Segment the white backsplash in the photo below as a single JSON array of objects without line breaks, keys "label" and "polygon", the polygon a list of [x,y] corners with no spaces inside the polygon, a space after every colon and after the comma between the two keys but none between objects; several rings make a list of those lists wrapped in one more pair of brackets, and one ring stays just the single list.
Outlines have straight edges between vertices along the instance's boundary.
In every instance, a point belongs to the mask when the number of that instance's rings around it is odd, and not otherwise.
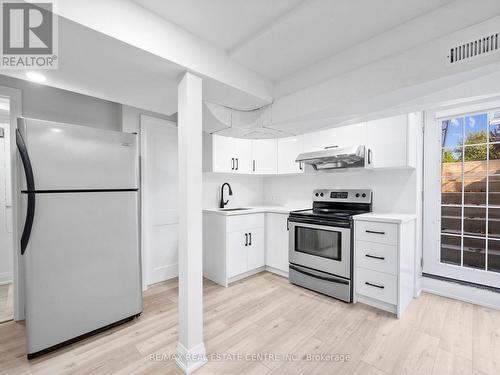
[{"label": "white backsplash", "polygon": [[231,186],[233,192],[233,196],[228,195],[227,186],[225,189],[225,197],[229,200],[229,204],[225,207],[259,206],[263,204],[264,191],[263,190],[263,179],[261,176],[225,174],[203,173],[203,208],[213,208],[218,207],[220,199],[220,187],[224,182],[228,182]]},{"label": "white backsplash", "polygon": [[312,201],[312,193],[314,189],[320,188],[373,189],[373,211],[380,212],[415,213],[416,191],[415,170],[381,170],[375,171],[363,170],[361,171],[340,171],[333,173],[316,173],[301,175],[273,176],[264,178],[264,205],[279,206],[292,206],[305,205],[309,207]]}]

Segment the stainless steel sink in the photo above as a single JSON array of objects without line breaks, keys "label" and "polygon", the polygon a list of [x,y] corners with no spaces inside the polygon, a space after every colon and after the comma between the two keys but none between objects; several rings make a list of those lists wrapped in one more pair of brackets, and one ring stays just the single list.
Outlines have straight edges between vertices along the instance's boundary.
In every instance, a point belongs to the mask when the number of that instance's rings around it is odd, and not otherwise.
[{"label": "stainless steel sink", "polygon": [[226,208],[222,209],[219,209],[219,211],[235,211],[248,210],[251,208]]}]

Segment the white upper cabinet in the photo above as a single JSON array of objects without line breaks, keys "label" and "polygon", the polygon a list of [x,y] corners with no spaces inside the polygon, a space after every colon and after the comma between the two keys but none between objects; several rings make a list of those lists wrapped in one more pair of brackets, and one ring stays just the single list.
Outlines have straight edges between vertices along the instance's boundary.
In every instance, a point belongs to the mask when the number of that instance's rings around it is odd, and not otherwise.
[{"label": "white upper cabinet", "polygon": [[322,150],[328,148],[361,145],[365,144],[364,129],[364,124],[357,124],[333,128],[311,133],[307,133],[303,135],[304,152],[310,152]]},{"label": "white upper cabinet", "polygon": [[303,173],[303,165],[300,163],[296,163],[295,161],[298,155],[303,152],[303,136],[294,136],[296,137],[280,138],[278,140],[278,174],[282,174]]},{"label": "white upper cabinet", "polygon": [[212,136],[213,168],[213,172],[251,174],[252,156],[252,145],[250,140],[220,136],[215,134]]},{"label": "white upper cabinet", "polygon": [[234,171],[233,139],[228,137],[219,136],[214,134],[212,137],[213,167],[213,171],[215,172],[230,173]]},{"label": "white upper cabinet", "polygon": [[252,167],[251,169],[252,161],[252,144],[250,140],[238,138],[233,138],[233,153],[235,160],[235,166],[233,172],[241,174],[248,174],[252,173]]},{"label": "white upper cabinet", "polygon": [[263,139],[261,140],[252,140],[252,172],[255,174],[277,174],[278,152],[277,139]]},{"label": "white upper cabinet", "polygon": [[367,158],[366,163],[367,168],[412,168],[416,167],[416,144],[418,137],[418,133],[421,129],[422,117],[421,113],[412,113],[403,115],[371,121],[365,123],[365,130]]}]

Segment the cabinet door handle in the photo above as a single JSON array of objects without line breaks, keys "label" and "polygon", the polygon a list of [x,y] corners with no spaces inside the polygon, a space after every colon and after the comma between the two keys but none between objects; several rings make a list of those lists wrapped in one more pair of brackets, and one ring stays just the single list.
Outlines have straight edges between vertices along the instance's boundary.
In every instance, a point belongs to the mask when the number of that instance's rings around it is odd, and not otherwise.
[{"label": "cabinet door handle", "polygon": [[375,284],[369,282],[365,282],[366,285],[374,287],[381,289],[384,289],[385,287],[383,285]]},{"label": "cabinet door handle", "polygon": [[239,166],[239,162],[238,158],[234,159],[236,160],[236,164],[235,169],[238,170]]},{"label": "cabinet door handle", "polygon": [[303,170],[303,166],[302,162],[299,162],[299,169],[302,170]]},{"label": "cabinet door handle", "polygon": [[249,246],[253,245],[252,244],[252,235],[253,234],[249,233]]},{"label": "cabinet door handle", "polygon": [[333,146],[327,146],[323,148],[326,149],[338,148],[338,145],[331,145]]},{"label": "cabinet door handle", "polygon": [[253,172],[255,172],[256,164],[255,160],[253,160]]},{"label": "cabinet door handle", "polygon": [[372,163],[372,150],[370,149],[368,149],[368,164],[371,165]]},{"label": "cabinet door handle", "polygon": [[231,170],[234,170],[235,163],[234,165],[235,159],[233,158],[231,158]]},{"label": "cabinet door handle", "polygon": [[365,254],[365,257],[376,259],[381,260],[385,260],[385,257],[371,255],[369,254]]},{"label": "cabinet door handle", "polygon": [[249,234],[245,233],[245,246],[248,246],[248,235]]},{"label": "cabinet door handle", "polygon": [[379,231],[367,230],[364,232],[368,233],[375,234],[385,235],[385,232],[383,231]]}]

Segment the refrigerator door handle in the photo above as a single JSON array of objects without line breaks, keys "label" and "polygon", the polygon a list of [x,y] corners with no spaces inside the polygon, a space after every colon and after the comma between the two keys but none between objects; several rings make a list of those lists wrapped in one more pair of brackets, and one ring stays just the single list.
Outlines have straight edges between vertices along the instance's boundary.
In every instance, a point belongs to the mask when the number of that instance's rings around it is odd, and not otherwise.
[{"label": "refrigerator door handle", "polygon": [[30,160],[26,146],[19,129],[16,129],[16,144],[18,148],[24,169],[26,178],[27,188],[27,212],[24,227],[21,238],[21,254],[24,254],[31,234],[35,211],[35,188],[33,172]]}]

